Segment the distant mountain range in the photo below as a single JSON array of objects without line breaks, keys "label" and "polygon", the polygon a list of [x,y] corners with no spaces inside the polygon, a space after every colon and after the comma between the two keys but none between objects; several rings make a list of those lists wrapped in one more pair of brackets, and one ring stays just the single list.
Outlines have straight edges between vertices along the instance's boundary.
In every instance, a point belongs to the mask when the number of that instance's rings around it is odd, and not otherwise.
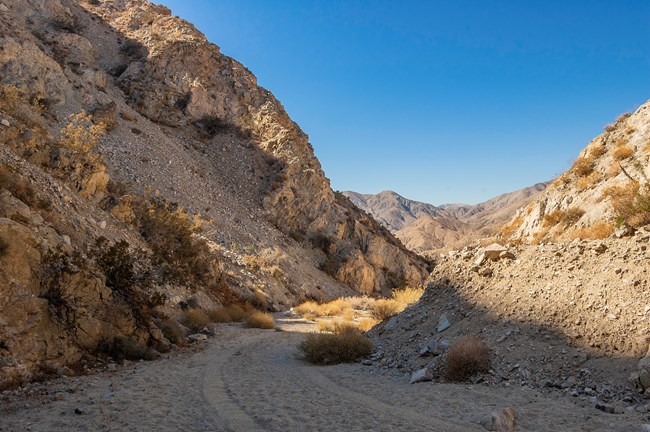
[{"label": "distant mountain range", "polygon": [[350,191],[343,192],[356,206],[370,214],[399,238],[406,247],[417,252],[441,250],[457,247],[478,237],[491,235],[497,232],[505,222],[509,220],[518,209],[526,205],[538,194],[546,188],[549,182],[544,182],[509,193],[503,194],[484,202],[475,205],[455,204],[446,204],[438,206],[408,199],[392,191],[384,191],[377,194],[362,194]]}]

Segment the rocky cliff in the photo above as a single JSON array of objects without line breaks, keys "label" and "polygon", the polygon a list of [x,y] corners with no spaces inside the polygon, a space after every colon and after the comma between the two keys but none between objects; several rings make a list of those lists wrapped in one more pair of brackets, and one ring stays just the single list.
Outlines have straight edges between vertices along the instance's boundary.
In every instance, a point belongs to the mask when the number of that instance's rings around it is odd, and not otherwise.
[{"label": "rocky cliff", "polygon": [[629,235],[634,228],[650,223],[650,165],[650,146],[648,142],[650,138],[650,105],[647,101],[632,114],[623,114],[613,123],[605,127],[604,133],[593,139],[578,156],[572,167],[558,178],[526,207],[517,212],[509,224],[504,227],[502,234],[506,239],[535,243],[570,240],[578,238],[590,238],[595,239],[609,237],[617,227],[625,226],[619,235]]},{"label": "rocky cliff", "polygon": [[179,305],[213,305],[238,300],[277,311],[305,298],[323,299],[354,292],[381,293],[401,285],[422,283],[428,264],[405,248],[384,228],[341,196],[333,193],[305,133],[291,120],[273,94],[257,85],[254,75],[238,62],[226,56],[190,24],[176,17],[166,8],[143,1],[3,0],[0,4],[0,142],[0,188],[2,204],[0,239],[0,355],[2,371],[0,386],[77,363],[80,358],[123,334],[153,349],[165,349],[168,343],[158,329],[162,320],[176,315]]}]

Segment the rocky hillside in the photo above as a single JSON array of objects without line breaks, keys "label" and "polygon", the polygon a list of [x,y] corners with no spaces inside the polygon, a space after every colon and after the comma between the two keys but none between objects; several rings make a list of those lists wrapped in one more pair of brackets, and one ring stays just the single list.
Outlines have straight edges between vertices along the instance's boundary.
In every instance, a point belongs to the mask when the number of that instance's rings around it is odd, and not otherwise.
[{"label": "rocky hillside", "polygon": [[577,238],[604,238],[610,236],[618,226],[626,225],[628,234],[634,228],[650,223],[650,109],[650,102],[646,102],[633,113],[620,116],[614,123],[606,126],[604,133],[593,139],[580,154],[571,168],[557,179],[525,208],[520,210],[503,230],[502,235],[507,239],[531,243],[570,240]]},{"label": "rocky hillside", "polygon": [[111,351],[115,337],[125,336],[150,349],[167,350],[170,341],[161,332],[164,320],[177,318],[180,307],[205,308],[234,301],[277,310],[307,298],[322,299],[355,292],[382,293],[396,286],[422,283],[428,264],[400,244],[387,230],[344,198],[334,195],[306,136],[270,92],[258,86],[254,75],[238,62],[226,56],[190,24],[172,15],[167,8],[144,1],[3,0],[0,6],[0,227],[0,387],[55,371],[101,349]]},{"label": "rocky hillside", "polygon": [[533,186],[499,196],[475,205],[449,204],[437,206],[407,199],[391,191],[385,191],[375,195],[347,191],[343,192],[357,207],[369,213],[399,238],[406,247],[417,252],[448,249],[460,246],[477,238],[492,235],[499,231],[504,223],[511,219],[514,213],[533,199],[537,194],[545,189],[548,183],[539,183]]},{"label": "rocky hillside", "polygon": [[431,275],[425,293],[417,304],[373,329],[371,334],[379,352],[372,360],[377,367],[393,368],[409,374],[426,367],[435,380],[443,379],[446,361],[446,349],[466,336],[475,336],[486,342],[491,352],[492,364],[489,373],[472,377],[473,382],[494,386],[537,388],[546,393],[561,392],[591,406],[609,406],[609,412],[622,412],[626,409],[647,414],[643,392],[650,398],[650,313],[648,277],[650,230],[642,229],[628,239],[580,240],[562,244],[522,245],[509,248],[493,245],[484,248],[468,247],[442,256]]}]

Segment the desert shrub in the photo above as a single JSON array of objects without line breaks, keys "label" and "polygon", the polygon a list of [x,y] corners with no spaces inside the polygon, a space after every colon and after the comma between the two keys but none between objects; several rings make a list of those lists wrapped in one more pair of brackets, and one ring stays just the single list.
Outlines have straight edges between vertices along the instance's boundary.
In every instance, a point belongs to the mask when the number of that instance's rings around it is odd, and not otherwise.
[{"label": "desert shrub", "polygon": [[376,301],[374,305],[371,313],[372,317],[380,321],[384,321],[395,315],[400,312],[398,303],[392,299],[382,299]]},{"label": "desert shrub", "polygon": [[358,329],[350,327],[345,327],[332,334],[328,333],[311,334],[307,335],[306,339],[299,345],[299,349],[303,352],[307,361],[311,363],[327,365],[348,362],[352,362],[362,357],[370,355],[372,351],[372,343],[366,336],[362,335]]},{"label": "desert shrub", "polygon": [[171,343],[178,344],[185,342],[185,333],[180,325],[176,321],[172,319],[168,319],[162,324],[161,329],[163,334]]},{"label": "desert shrub", "polygon": [[103,162],[101,155],[97,151],[97,146],[107,130],[103,123],[97,124],[93,124],[92,117],[83,110],[78,113],[70,115],[70,121],[61,132],[60,143],[61,147],[71,150],[75,155],[79,156],[79,159],[87,165],[96,165]]},{"label": "desert shrub", "polygon": [[144,358],[147,351],[147,348],[140,345],[130,337],[122,336],[116,336],[111,339],[106,341],[100,345],[100,350],[104,352],[117,361],[128,360],[139,360]]},{"label": "desert shrub", "polygon": [[311,316],[321,316],[320,311],[320,305],[314,301],[309,300],[299,305],[294,307],[293,310],[295,313],[304,317],[308,314]]},{"label": "desert shrub", "polygon": [[424,292],[424,287],[407,287],[406,288],[393,290],[392,294],[392,298],[397,302],[398,307],[400,311],[405,309],[412,304],[418,301]]},{"label": "desert shrub", "polygon": [[503,227],[501,231],[501,235],[506,238],[508,238],[515,233],[516,230],[522,225],[524,220],[523,216],[519,215],[521,216],[518,216],[509,223]]},{"label": "desert shrub", "polygon": [[130,39],[121,45],[120,50],[124,55],[131,59],[138,60],[146,55],[146,48],[140,43],[134,40]]},{"label": "desert shrub", "polygon": [[1,238],[0,239],[0,257],[2,257],[6,255],[9,249],[9,243],[5,240]]},{"label": "desert shrub", "polygon": [[629,158],[634,153],[634,149],[631,146],[627,145],[621,145],[616,148],[613,153],[613,158],[618,161],[620,161]]},{"label": "desert shrub", "polygon": [[32,208],[41,209],[47,209],[51,207],[51,203],[48,199],[37,194],[29,181],[23,178],[17,173],[3,164],[0,168],[0,187],[5,189],[12,193],[13,196]]},{"label": "desert shrub", "polygon": [[458,382],[465,381],[477,373],[484,373],[488,371],[490,367],[490,351],[485,342],[473,336],[469,336],[461,339],[452,345],[447,355],[444,373],[444,378],[449,381]]},{"label": "desert shrub", "polygon": [[254,310],[247,315],[244,320],[244,326],[250,328],[273,329],[275,326],[275,321],[273,317],[270,313]]},{"label": "desert shrub", "polygon": [[372,328],[379,323],[379,321],[375,319],[368,317],[364,317],[359,320],[358,325],[359,330],[363,332],[367,332],[368,331]]},{"label": "desert shrub", "polygon": [[565,226],[569,226],[575,224],[582,216],[585,213],[582,209],[575,207],[564,210],[556,210],[544,216],[544,227],[549,227],[561,224]]},{"label": "desert shrub", "polygon": [[351,306],[343,299],[337,299],[330,302],[326,303],[321,306],[325,316],[336,316],[340,315],[346,311],[351,310]]},{"label": "desert shrub", "polygon": [[577,176],[582,177],[587,176],[593,172],[595,168],[594,160],[590,157],[584,157],[576,160],[573,165],[571,169]]},{"label": "desert shrub", "polygon": [[206,313],[208,317],[211,322],[222,323],[228,323],[234,321],[226,308],[218,308],[216,309],[212,309],[207,311]]},{"label": "desert shrub", "polygon": [[76,327],[78,309],[75,303],[75,298],[66,290],[68,277],[76,273],[87,265],[78,252],[69,255],[61,250],[50,250],[43,254],[41,262],[40,281],[40,293],[39,297],[46,300],[48,304],[48,310],[51,315],[58,320],[69,333],[74,334]]},{"label": "desert shrub", "polygon": [[638,182],[634,182],[630,181],[625,184],[607,188],[604,192],[605,196],[611,197],[611,204],[617,218],[618,225],[626,224],[633,227],[639,227],[650,223],[650,182],[643,185]]},{"label": "desert shrub", "polygon": [[181,320],[184,325],[194,331],[200,331],[209,323],[209,319],[206,313],[201,310],[197,309],[189,309],[182,312],[182,316]]},{"label": "desert shrub", "polygon": [[226,307],[226,310],[233,322],[238,322],[242,321],[245,317],[246,315],[246,311],[239,305],[235,304],[231,304]]},{"label": "desert shrub", "polygon": [[601,144],[593,146],[590,150],[589,155],[589,156],[594,159],[598,158],[604,155],[607,151],[607,149],[605,145]]},{"label": "desert shrub", "polygon": [[151,290],[152,276],[148,269],[150,267],[149,256],[142,251],[137,249],[131,250],[128,242],[121,240],[112,244],[104,236],[97,239],[95,247],[91,252],[97,265],[105,275],[107,287],[112,289],[114,293],[120,296],[129,304],[138,324],[147,326],[152,317],[154,308],[166,303],[166,295]]},{"label": "desert shrub", "polygon": [[614,229],[614,224],[607,222],[600,222],[588,227],[574,229],[569,235],[569,239],[574,239],[578,238],[583,239],[601,239],[609,237],[613,233]]},{"label": "desert shrub", "polygon": [[203,284],[213,289],[222,286],[222,277],[217,256],[210,249],[206,241],[195,235],[200,231],[200,227],[195,222],[195,218],[191,217],[183,208],[160,199],[143,197],[134,200],[133,208],[139,231],[152,250],[154,263],[158,265],[164,277],[180,283],[188,283]]},{"label": "desert shrub", "polygon": [[587,176],[581,177],[578,181],[577,186],[578,190],[583,191],[587,189],[595,187],[601,178],[600,174],[596,170]]},{"label": "desert shrub", "polygon": [[366,295],[362,296],[344,297],[344,299],[353,309],[365,311],[371,311],[374,304],[376,300]]}]

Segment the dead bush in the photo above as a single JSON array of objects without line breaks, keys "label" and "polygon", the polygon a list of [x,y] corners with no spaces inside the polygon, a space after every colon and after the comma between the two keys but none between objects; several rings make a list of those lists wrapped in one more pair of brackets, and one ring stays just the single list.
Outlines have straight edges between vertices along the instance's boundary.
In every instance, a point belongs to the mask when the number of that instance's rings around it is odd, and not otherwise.
[{"label": "dead bush", "polygon": [[244,322],[244,326],[249,328],[272,329],[275,327],[275,321],[272,315],[269,313],[255,310],[248,314],[245,318]]},{"label": "dead bush", "polygon": [[100,345],[100,350],[104,352],[116,361],[120,362],[124,360],[139,360],[145,358],[147,352],[147,348],[140,345],[134,340],[132,338],[125,336],[116,336],[111,339],[106,341]]},{"label": "dead bush", "polygon": [[418,301],[424,292],[424,287],[407,287],[402,289],[396,289],[392,291],[392,298],[397,302],[398,308],[400,312],[405,309],[412,304]]},{"label": "dead bush", "polygon": [[551,227],[556,225],[561,224],[565,226],[569,226],[574,224],[581,218],[585,211],[577,207],[573,207],[566,210],[556,210],[546,215],[545,214],[543,226],[546,227]]},{"label": "dead bush", "polygon": [[460,340],[452,345],[447,355],[444,373],[444,377],[447,381],[458,382],[466,381],[475,374],[488,372],[490,365],[490,351],[485,342],[476,337],[468,336]]},{"label": "dead bush", "polygon": [[600,222],[588,227],[574,229],[569,235],[569,239],[601,239],[609,237],[613,233],[614,229],[614,224],[607,222]]},{"label": "dead bush", "polygon": [[607,151],[607,149],[605,145],[601,144],[593,146],[590,150],[589,155],[592,159],[596,159],[604,155]]},{"label": "dead bush", "polygon": [[358,326],[359,330],[363,332],[366,332],[373,328],[373,327],[379,323],[379,321],[375,319],[367,317],[366,317],[359,319]]},{"label": "dead bush", "polygon": [[182,312],[182,316],[181,320],[184,325],[194,331],[200,331],[209,323],[209,319],[206,313],[201,310],[197,309],[189,309]]},{"label": "dead bush", "polygon": [[514,219],[508,224],[503,227],[501,231],[501,235],[506,238],[508,238],[514,234],[518,228],[522,225],[524,220],[523,216],[518,216]]},{"label": "dead bush", "polygon": [[226,308],[220,308],[216,309],[212,309],[207,311],[207,315],[210,321],[218,323],[229,323],[233,321],[233,320]]},{"label": "dead bush", "polygon": [[574,173],[579,177],[587,176],[593,172],[595,168],[594,160],[590,157],[584,157],[576,160],[570,170]]},{"label": "dead bush", "polygon": [[634,150],[631,146],[627,145],[621,145],[616,148],[613,153],[613,158],[618,161],[620,161],[628,158],[633,155],[634,151]]},{"label": "dead bush", "polygon": [[3,164],[0,168],[0,188],[3,188],[9,191],[13,196],[32,208],[39,209],[48,209],[52,206],[50,200],[37,194],[29,181],[23,178],[17,173]]},{"label": "dead bush", "polygon": [[242,321],[245,317],[246,315],[246,311],[240,305],[234,304],[229,305],[225,308],[227,312],[231,318],[233,322],[238,322]]},{"label": "dead bush", "polygon": [[185,333],[180,325],[176,321],[172,319],[168,319],[162,324],[161,329],[163,334],[171,343],[176,344],[182,344],[185,340]]},{"label": "dead bush", "polygon": [[395,315],[399,312],[399,305],[395,300],[391,299],[382,299],[376,301],[373,307],[372,313],[372,317],[380,321],[384,321]]},{"label": "dead bush", "polygon": [[346,327],[332,334],[328,333],[310,334],[307,337],[299,346],[300,350],[304,353],[306,360],[311,363],[325,365],[352,362],[362,357],[370,355],[372,351],[372,343],[366,336],[362,335],[358,329],[350,327]]},{"label": "dead bush", "polygon": [[617,217],[617,222],[619,225],[626,224],[635,228],[650,224],[650,183],[642,185],[638,182],[631,181],[624,184],[610,187],[604,191],[604,195],[610,197],[612,207]]}]

